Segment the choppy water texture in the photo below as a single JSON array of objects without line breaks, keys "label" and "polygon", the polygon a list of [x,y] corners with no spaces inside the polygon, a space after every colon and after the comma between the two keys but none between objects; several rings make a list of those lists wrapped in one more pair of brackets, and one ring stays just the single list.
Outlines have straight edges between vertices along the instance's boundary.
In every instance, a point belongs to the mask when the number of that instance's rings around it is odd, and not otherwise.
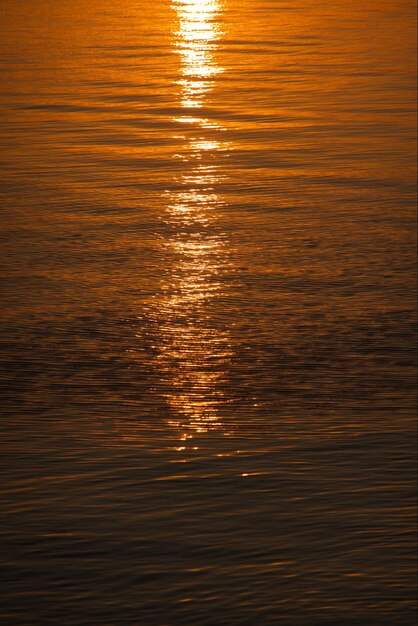
[{"label": "choppy water texture", "polygon": [[2,218],[4,399],[3,404],[4,478],[2,622],[8,626],[334,626],[408,626],[414,623],[414,246],[414,3],[410,0],[299,0],[18,0],[2,0]]}]

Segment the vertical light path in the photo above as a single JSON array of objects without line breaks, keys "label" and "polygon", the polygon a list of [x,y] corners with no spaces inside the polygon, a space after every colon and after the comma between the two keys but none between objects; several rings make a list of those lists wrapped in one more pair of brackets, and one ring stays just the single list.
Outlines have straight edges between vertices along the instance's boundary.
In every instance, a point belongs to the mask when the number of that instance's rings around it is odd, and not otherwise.
[{"label": "vertical light path", "polygon": [[219,219],[224,203],[216,189],[222,179],[222,162],[229,148],[224,139],[224,129],[206,117],[209,96],[222,69],[216,64],[215,56],[221,31],[219,24],[221,5],[215,0],[178,0],[173,3],[178,17],[173,45],[180,56],[179,97],[179,112],[172,118],[180,133],[181,150],[174,156],[183,163],[179,176],[173,176],[173,189],[167,189],[166,213],[163,217],[168,235],[163,243],[172,259],[172,273],[161,289],[157,302],[157,368],[160,376],[162,393],[170,409],[170,424],[176,428],[186,447],[193,447],[194,437],[210,429],[223,427],[218,407],[224,399],[225,382],[232,353],[228,331],[211,316],[225,289],[223,278],[228,266],[228,240],[219,225]]}]

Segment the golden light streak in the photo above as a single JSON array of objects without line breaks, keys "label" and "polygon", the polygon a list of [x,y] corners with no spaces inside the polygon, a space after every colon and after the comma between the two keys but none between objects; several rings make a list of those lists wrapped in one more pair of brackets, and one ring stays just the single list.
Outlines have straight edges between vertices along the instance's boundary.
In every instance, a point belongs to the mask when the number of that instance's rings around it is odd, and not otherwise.
[{"label": "golden light streak", "polygon": [[[221,6],[219,0],[174,0],[173,4],[178,16],[178,29],[175,33],[175,47],[181,58],[179,100],[185,114],[173,117],[173,122],[185,124],[185,134],[176,136],[181,142],[180,152],[173,156],[184,161],[184,172],[174,180],[176,189],[166,191],[167,200],[166,211],[162,218],[171,235],[161,243],[172,261],[172,271],[162,285],[154,313],[158,324],[158,353],[155,364],[162,382],[162,395],[170,410],[170,425],[178,430],[180,441],[185,442],[211,429],[223,427],[219,412],[219,404],[226,401],[223,389],[232,356],[231,341],[228,331],[218,326],[212,318],[210,312],[217,297],[222,297],[224,290],[222,276],[228,263],[228,240],[218,227],[219,215],[225,204],[215,189],[224,178],[217,163],[212,161],[220,154],[226,155],[229,145],[213,134],[224,130],[218,123],[189,110],[208,106],[208,97],[215,84],[215,79],[222,71],[214,59],[220,32],[218,19]],[[178,451],[184,451],[192,446],[178,445]]]},{"label": "golden light streak", "polygon": [[199,108],[203,106],[204,97],[212,88],[214,77],[223,71],[214,61],[214,55],[220,34],[220,28],[216,18],[220,10],[220,3],[216,0],[176,0],[175,5],[179,22],[177,48],[182,61],[182,78],[179,82],[182,89],[181,103],[184,108]]}]

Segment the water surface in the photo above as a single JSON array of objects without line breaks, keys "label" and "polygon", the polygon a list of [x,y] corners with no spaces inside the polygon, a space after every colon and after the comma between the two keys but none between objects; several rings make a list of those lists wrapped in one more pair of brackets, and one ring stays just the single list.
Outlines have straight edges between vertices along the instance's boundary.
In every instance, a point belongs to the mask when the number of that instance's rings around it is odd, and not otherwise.
[{"label": "water surface", "polygon": [[414,59],[415,17],[413,0],[349,3],[338,0],[124,0],[2,1],[2,240],[3,432],[5,468],[3,530],[3,624],[25,626],[188,626],[411,626],[414,622],[414,220]]}]

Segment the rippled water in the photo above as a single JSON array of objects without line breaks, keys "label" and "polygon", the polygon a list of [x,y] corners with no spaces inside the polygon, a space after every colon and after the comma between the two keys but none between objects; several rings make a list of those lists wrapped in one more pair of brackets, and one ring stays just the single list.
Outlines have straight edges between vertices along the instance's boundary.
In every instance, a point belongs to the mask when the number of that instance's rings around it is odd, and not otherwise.
[{"label": "rippled water", "polygon": [[410,0],[351,3],[340,0],[124,0],[18,0],[2,0],[2,135],[3,401],[4,480],[2,622],[7,625],[262,626],[408,626],[414,623],[414,219],[414,3]]}]

